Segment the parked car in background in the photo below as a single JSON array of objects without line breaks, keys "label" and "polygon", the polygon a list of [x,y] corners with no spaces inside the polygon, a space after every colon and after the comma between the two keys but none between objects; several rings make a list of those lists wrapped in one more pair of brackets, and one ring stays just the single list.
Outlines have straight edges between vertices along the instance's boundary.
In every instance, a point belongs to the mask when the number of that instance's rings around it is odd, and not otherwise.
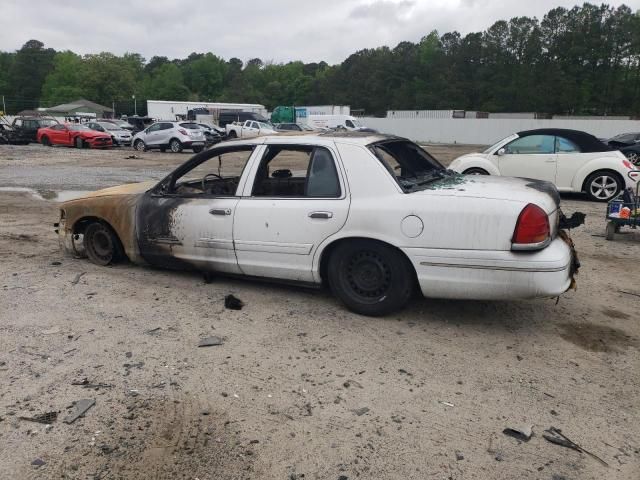
[{"label": "parked car in background", "polygon": [[29,139],[30,142],[37,142],[37,133],[40,128],[48,127],[59,124],[57,120],[49,118],[37,117],[27,117],[19,116],[14,119],[12,123],[13,129],[20,132],[24,137]]},{"label": "parked car in background", "polygon": [[46,146],[60,145],[81,148],[107,148],[112,146],[112,140],[110,135],[90,129],[85,124],[55,124],[49,127],[40,128],[37,133],[37,141]]},{"label": "parked car in background", "polygon": [[605,143],[613,148],[619,149],[621,148],[635,145],[640,144],[640,133],[636,132],[637,133],[628,133],[620,134],[606,140]]},{"label": "parked car in background", "polygon": [[144,130],[155,122],[155,120],[149,117],[134,116],[130,116],[122,119],[125,120],[133,127],[133,132],[134,134]]},{"label": "parked car in background", "polygon": [[113,123],[99,121],[97,122],[89,122],[87,125],[90,129],[108,134],[111,136],[113,145],[123,146],[127,146],[131,145],[132,139],[132,134],[130,130],[123,129]]},{"label": "parked car in background", "polygon": [[135,127],[131,124],[125,120],[113,119],[100,119],[99,122],[102,123],[111,123],[124,130],[126,130],[132,133],[134,132]]},{"label": "parked car in background", "polygon": [[18,129],[14,129],[12,126],[7,123],[0,122],[0,144],[25,145],[30,144],[30,137],[24,132]]},{"label": "parked car in background", "polygon": [[627,157],[627,159],[637,167],[640,167],[640,143],[635,145],[620,148],[619,150]]},{"label": "parked car in background", "polygon": [[321,129],[317,129],[305,124],[289,123],[280,123],[274,125],[276,131],[282,132],[285,131],[297,131],[302,132],[300,131],[311,132],[318,131]]},{"label": "parked car in background", "polygon": [[132,141],[133,146],[136,150],[143,151],[150,149],[158,149],[163,152],[168,149],[177,154],[185,149],[190,149],[197,153],[203,150],[205,146],[205,137],[204,132],[198,124],[188,121],[176,122],[178,121],[164,121],[155,123],[135,135]]},{"label": "parked car in background", "polygon": [[461,156],[451,163],[450,168],[455,171],[466,174],[487,175],[497,175],[530,178],[552,182],[560,192],[584,192],[594,201],[607,201],[613,198],[623,189],[628,187],[635,188],[637,179],[630,178],[628,174],[634,167],[624,154],[605,145],[592,135],[580,131],[561,129],[539,129],[516,133],[499,141],[481,153],[473,153]]},{"label": "parked car in background", "polygon": [[278,133],[275,129],[273,125],[267,123],[250,120],[248,120],[243,123],[232,123],[225,126],[228,139],[242,139],[258,137],[258,136],[273,135]]},{"label": "parked car in background", "polygon": [[106,265],[126,256],[133,262],[163,267],[237,274],[319,286],[325,283],[349,309],[364,315],[385,315],[404,307],[418,287],[425,297],[498,300],[559,296],[569,288],[578,265],[569,239],[559,231],[559,196],[552,184],[529,179],[463,176],[447,170],[416,143],[393,136],[336,134],[264,137],[245,141],[224,142],[182,164],[161,181],[107,188],[61,204],[58,231],[62,246],[77,254],[85,253],[95,264]]},{"label": "parked car in background", "polygon": [[224,110],[219,113],[218,120],[218,125],[223,128],[225,128],[227,124],[237,122],[242,123],[248,120],[252,120],[269,124],[269,120],[263,116],[257,113],[251,112],[228,110]]},{"label": "parked car in background", "polygon": [[218,143],[223,140],[223,135],[219,133],[219,131],[215,129],[211,126],[206,124],[200,123],[196,124],[202,129],[205,136],[205,142],[206,146],[210,146]]}]

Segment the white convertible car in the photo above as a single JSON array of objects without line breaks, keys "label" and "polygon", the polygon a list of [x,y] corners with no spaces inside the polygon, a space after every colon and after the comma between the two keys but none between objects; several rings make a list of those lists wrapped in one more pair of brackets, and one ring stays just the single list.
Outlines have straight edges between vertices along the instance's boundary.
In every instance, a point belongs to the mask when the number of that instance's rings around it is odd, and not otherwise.
[{"label": "white convertible car", "polygon": [[58,233],[65,247],[77,255],[86,254],[95,264],[106,265],[126,256],[133,262],[171,268],[187,268],[319,286],[325,283],[353,311],[368,315],[383,315],[402,308],[419,287],[424,296],[461,299],[524,299],[559,296],[570,287],[578,264],[569,238],[559,229],[559,196],[551,183],[524,179],[459,175],[446,169],[419,146],[403,138],[361,133],[333,133],[290,137],[264,137],[250,140],[226,142],[193,157],[158,183],[131,184],[98,191],[61,205]]},{"label": "white convertible car", "polygon": [[584,132],[561,129],[539,129],[520,132],[499,141],[481,153],[473,153],[462,156],[453,161],[449,168],[460,173],[482,175],[496,175],[531,178],[552,182],[562,192],[585,192],[593,201],[607,201],[613,198],[624,188],[635,188],[637,176],[630,177],[628,173],[636,167],[619,151],[613,150],[593,136]]}]

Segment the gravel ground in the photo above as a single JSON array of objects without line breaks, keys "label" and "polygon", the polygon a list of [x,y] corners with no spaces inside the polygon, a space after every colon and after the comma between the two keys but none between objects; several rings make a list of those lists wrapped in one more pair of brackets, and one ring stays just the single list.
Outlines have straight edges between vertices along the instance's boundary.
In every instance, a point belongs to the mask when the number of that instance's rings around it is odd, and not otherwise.
[{"label": "gravel ground", "polygon": [[[123,264],[105,269],[61,254],[53,231],[58,191],[86,190],[161,176],[188,158],[189,154],[134,153],[128,150],[87,151],[59,148],[0,146],[0,187],[29,188],[34,191],[0,191],[0,478],[219,479],[636,479],[640,470],[639,376],[640,358],[640,274],[633,261],[640,257],[640,233],[622,233],[612,242],[604,241],[604,207],[576,195],[563,198],[564,213],[587,212],[587,224],[572,233],[582,261],[577,290],[556,299],[521,302],[473,302],[415,299],[404,312],[384,318],[367,318],[347,312],[328,292],[219,278],[208,284],[197,274],[158,270]],[[607,463],[607,467],[589,455],[544,441],[543,430],[553,426]],[[85,416],[68,425],[63,421],[75,400],[96,400]],[[533,438],[525,443],[503,434],[503,428],[533,424]],[[445,164],[471,147],[429,146]],[[225,310],[222,298],[231,292],[246,303],[241,311]],[[24,419],[48,412],[58,413],[49,426]],[[224,344],[198,349],[200,338],[219,336]]]}]

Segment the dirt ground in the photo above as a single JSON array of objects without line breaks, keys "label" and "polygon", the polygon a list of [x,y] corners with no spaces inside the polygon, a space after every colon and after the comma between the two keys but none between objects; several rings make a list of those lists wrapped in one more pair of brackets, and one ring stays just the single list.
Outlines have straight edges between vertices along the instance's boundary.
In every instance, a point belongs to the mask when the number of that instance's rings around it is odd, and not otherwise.
[{"label": "dirt ground", "polygon": [[[125,264],[104,268],[61,254],[52,225],[57,219],[56,201],[69,193],[160,177],[190,156],[186,154],[134,153],[128,150],[86,151],[36,146],[0,146],[0,188],[0,209],[0,478],[24,479],[351,479],[640,479],[640,315],[640,232],[622,233],[612,243],[604,240],[604,206],[575,195],[563,197],[564,213],[586,212],[587,224],[572,232],[582,263],[577,288],[558,299],[516,302],[454,301],[415,299],[404,312],[384,318],[366,318],[346,311],[328,292],[219,278],[208,284],[197,274],[157,270]],[[589,455],[545,441],[542,431],[553,426],[607,463],[608,467]],[[63,422],[75,400],[94,399],[96,404],[72,424]],[[426,147],[445,163],[475,147]],[[533,438],[524,443],[502,433],[505,428],[533,424]],[[225,310],[222,297],[232,292],[246,304],[242,311]],[[198,349],[199,339],[214,335],[224,340],[222,345]],[[47,424],[26,420],[48,411],[58,415]]]}]

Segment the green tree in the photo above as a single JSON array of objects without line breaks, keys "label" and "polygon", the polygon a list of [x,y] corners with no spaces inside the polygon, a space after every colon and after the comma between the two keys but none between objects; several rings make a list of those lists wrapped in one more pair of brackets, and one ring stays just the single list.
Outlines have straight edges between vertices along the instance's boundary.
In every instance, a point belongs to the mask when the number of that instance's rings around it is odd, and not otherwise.
[{"label": "green tree", "polygon": [[70,51],[58,52],[53,59],[53,69],[47,76],[42,88],[42,104],[48,106],[59,104],[79,99],[87,96],[81,85],[83,73],[84,64],[81,57]]}]

